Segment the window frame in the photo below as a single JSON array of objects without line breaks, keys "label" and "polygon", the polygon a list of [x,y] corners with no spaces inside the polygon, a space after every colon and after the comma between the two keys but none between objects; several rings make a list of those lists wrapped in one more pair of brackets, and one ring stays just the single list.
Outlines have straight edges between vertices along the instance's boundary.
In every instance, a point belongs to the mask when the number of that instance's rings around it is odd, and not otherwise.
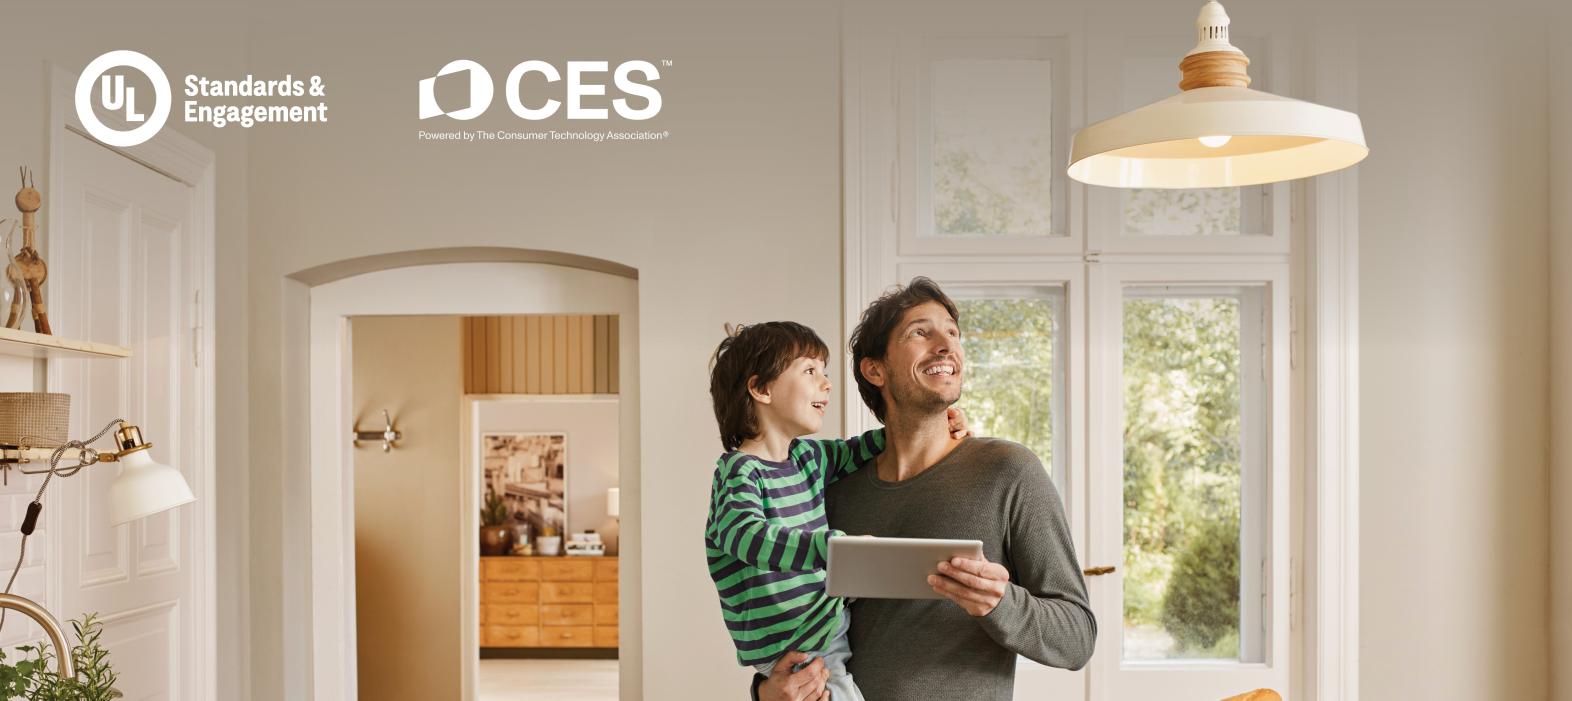
[{"label": "window frame", "polygon": [[[1289,248],[1281,251],[1112,251],[1087,245],[1088,188],[1071,180],[1068,203],[1072,240],[1082,244],[1030,253],[974,249],[948,254],[919,254],[898,250],[898,183],[903,180],[897,123],[899,45],[903,38],[930,28],[941,35],[1013,35],[1044,33],[1068,37],[1072,60],[1080,67],[1096,60],[1098,48],[1129,35],[1148,36],[1175,31],[1167,21],[1155,31],[1120,31],[1122,24],[1153,21],[1101,7],[1072,12],[1045,6],[1019,6],[987,14],[947,8],[895,14],[861,4],[844,10],[842,39],[843,217],[844,329],[849,334],[867,303],[925,262],[1074,266],[1089,280],[1101,263],[1210,262],[1288,262],[1296,303],[1290,302],[1290,363],[1296,388],[1304,389],[1294,402],[1294,514],[1292,680],[1287,690],[1298,698],[1358,700],[1359,618],[1358,263],[1358,168],[1289,183],[1274,218],[1288,217]],[[1298,97],[1357,111],[1356,33],[1350,22],[1326,17],[1309,24],[1292,9],[1256,8],[1250,28],[1272,36],[1272,73],[1292,73]],[[1017,670],[1017,696],[1062,694],[1064,698],[1107,698],[1105,685],[1086,671],[1073,673],[1024,662]],[[1075,96],[1086,95],[1090,71],[1075,69],[1068,87]],[[845,414],[848,432],[873,423],[861,409]],[[1071,130],[1086,125],[1084,100],[1072,112]],[[1076,543],[1084,565],[1097,565],[1081,542]],[[1088,585],[1097,599],[1105,578],[1089,578]],[[861,406],[854,389],[845,384],[848,406]],[[1070,450],[1072,459],[1086,460],[1085,451]],[[1273,90],[1284,95],[1284,83],[1273,80]],[[1220,242],[1241,237],[1210,237]]]}]

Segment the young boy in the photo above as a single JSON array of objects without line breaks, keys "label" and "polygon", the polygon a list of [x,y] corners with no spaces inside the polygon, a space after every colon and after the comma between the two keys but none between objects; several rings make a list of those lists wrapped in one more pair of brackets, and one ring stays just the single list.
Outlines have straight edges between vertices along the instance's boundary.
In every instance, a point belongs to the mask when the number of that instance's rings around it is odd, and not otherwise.
[{"label": "young boy", "polygon": [[[846,534],[828,527],[823,503],[826,486],[871,463],[884,446],[883,428],[846,440],[808,440],[801,437],[819,432],[832,385],[824,368],[829,355],[826,345],[810,328],[792,322],[771,322],[731,328],[712,359],[710,391],[725,453],[717,460],[705,537],[708,565],[719,594],[724,621],[737,649],[738,662],[767,676],[778,659],[791,650],[821,656],[829,672],[827,686],[835,701],[863,701],[845,665],[851,654],[847,639],[849,620],[843,599],[826,595],[825,582],[829,538]],[[952,431],[966,433],[957,411],[952,411]]]}]

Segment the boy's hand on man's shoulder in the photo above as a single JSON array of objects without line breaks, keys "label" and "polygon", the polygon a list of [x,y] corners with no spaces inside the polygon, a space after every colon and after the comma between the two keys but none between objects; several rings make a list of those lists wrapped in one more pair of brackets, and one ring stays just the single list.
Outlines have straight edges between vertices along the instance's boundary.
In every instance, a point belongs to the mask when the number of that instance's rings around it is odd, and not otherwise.
[{"label": "boy's hand on man's shoulder", "polygon": [[947,417],[949,421],[949,428],[953,439],[959,440],[967,437],[973,435],[966,422],[965,416],[962,410],[951,406],[947,411]]}]

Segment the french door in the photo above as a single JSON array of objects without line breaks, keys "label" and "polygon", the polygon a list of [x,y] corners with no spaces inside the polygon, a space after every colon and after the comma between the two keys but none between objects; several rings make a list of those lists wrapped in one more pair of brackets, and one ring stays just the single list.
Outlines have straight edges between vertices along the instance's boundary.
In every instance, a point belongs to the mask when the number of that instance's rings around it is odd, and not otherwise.
[{"label": "french door", "polygon": [[1221,699],[1261,687],[1287,692],[1290,680],[1289,613],[1288,366],[1287,269],[1285,264],[1229,263],[1183,265],[1102,263],[1089,265],[1088,345],[1088,473],[1089,566],[1113,566],[1113,572],[1088,578],[1101,634],[1090,685],[1099,699]]}]

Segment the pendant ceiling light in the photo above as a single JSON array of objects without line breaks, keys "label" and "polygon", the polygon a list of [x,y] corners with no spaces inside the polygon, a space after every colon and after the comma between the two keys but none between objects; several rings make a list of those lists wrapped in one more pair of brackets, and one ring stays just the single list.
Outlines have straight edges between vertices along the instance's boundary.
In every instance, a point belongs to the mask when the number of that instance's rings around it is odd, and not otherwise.
[{"label": "pendant ceiling light", "polygon": [[1203,188],[1256,185],[1318,175],[1355,165],[1368,154],[1359,117],[1353,113],[1249,89],[1248,57],[1229,42],[1229,19],[1221,4],[1213,0],[1204,5],[1197,21],[1199,43],[1180,62],[1182,77],[1179,94],[1086,127],[1074,135],[1068,176],[1086,184],[1127,188]]}]

